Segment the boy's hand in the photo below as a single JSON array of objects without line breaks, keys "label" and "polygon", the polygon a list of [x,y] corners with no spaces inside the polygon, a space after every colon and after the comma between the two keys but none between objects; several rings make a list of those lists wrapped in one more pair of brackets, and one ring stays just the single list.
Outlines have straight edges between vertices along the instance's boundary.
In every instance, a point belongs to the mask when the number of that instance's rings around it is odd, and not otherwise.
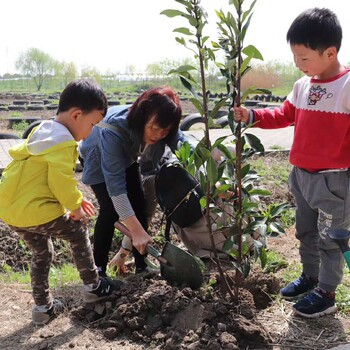
[{"label": "boy's hand", "polygon": [[249,111],[247,108],[243,107],[239,106],[241,107],[234,107],[234,117],[235,121],[239,122],[240,121],[244,123],[248,123],[249,121]]},{"label": "boy's hand", "polygon": [[95,209],[94,205],[90,202],[84,199],[83,200],[81,206],[81,207],[86,214],[90,217],[92,217],[94,214],[94,209]]},{"label": "boy's hand", "polygon": [[69,214],[72,220],[77,221],[82,221],[86,224],[87,224],[87,220],[86,215],[82,207],[82,205],[80,208],[72,211],[71,210]]},{"label": "boy's hand", "polygon": [[86,224],[87,224],[87,220],[86,215],[90,217],[94,214],[94,207],[92,203],[83,199],[82,203],[80,208],[70,212],[70,217],[75,221],[82,221]]}]

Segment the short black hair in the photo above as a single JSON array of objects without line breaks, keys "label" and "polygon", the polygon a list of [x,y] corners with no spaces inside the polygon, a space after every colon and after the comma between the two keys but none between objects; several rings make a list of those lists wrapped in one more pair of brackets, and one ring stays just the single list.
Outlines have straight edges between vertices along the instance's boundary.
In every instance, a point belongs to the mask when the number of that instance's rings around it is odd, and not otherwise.
[{"label": "short black hair", "polygon": [[57,114],[68,111],[70,109],[75,107],[81,109],[83,113],[87,114],[95,110],[99,110],[103,111],[103,115],[106,115],[107,110],[108,106],[107,98],[101,88],[94,80],[90,79],[76,79],[69,83],[61,93],[58,107]]},{"label": "short black hair", "polygon": [[292,45],[303,45],[308,48],[319,51],[321,53],[328,48],[334,46],[338,52],[341,46],[342,38],[342,29],[339,21],[334,12],[326,8],[311,8],[301,13],[292,23],[287,33],[286,40]]}]

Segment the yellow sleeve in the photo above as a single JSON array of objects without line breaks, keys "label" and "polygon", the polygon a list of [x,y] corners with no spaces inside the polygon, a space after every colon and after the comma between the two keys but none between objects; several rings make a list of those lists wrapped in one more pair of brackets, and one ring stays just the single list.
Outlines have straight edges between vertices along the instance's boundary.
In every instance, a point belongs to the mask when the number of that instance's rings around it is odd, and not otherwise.
[{"label": "yellow sleeve", "polygon": [[77,158],[78,157],[77,146],[71,145],[52,153],[48,157],[48,185],[53,194],[61,204],[65,208],[69,210],[77,210],[81,205],[83,196],[77,186],[77,181],[75,177],[75,170]]}]

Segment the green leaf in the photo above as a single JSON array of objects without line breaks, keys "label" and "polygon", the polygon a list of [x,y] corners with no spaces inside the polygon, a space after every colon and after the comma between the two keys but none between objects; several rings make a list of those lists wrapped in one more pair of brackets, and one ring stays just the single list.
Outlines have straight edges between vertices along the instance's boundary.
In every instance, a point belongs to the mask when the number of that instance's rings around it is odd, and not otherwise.
[{"label": "green leaf", "polygon": [[193,87],[191,83],[188,79],[181,75],[179,77],[181,81],[181,82],[186,89],[189,90],[189,91],[192,95],[193,96],[197,99],[198,99],[198,95],[194,88]]},{"label": "green leaf", "polygon": [[201,196],[199,203],[200,201],[200,205],[202,209],[206,208],[206,202],[207,204],[206,198],[204,195],[202,198]]},{"label": "green leaf", "polygon": [[164,10],[159,14],[164,15],[171,18],[178,16],[184,16],[184,17],[188,16],[187,14],[179,10],[171,9],[166,9],[168,10]]},{"label": "green leaf", "polygon": [[242,167],[241,172],[241,178],[243,179],[249,172],[250,168],[250,164],[249,163],[247,164],[246,165]]},{"label": "green leaf", "polygon": [[257,0],[254,0],[251,5],[249,9],[243,13],[242,20],[243,23],[247,17],[251,12],[253,10],[253,6],[254,7]]},{"label": "green leaf", "polygon": [[186,46],[186,43],[184,38],[176,37],[175,40],[180,44]]},{"label": "green leaf", "polygon": [[237,12],[238,12],[239,8],[239,0],[229,0],[229,4],[232,5],[232,4],[234,5]]},{"label": "green leaf", "polygon": [[205,146],[203,142],[199,142],[196,147],[195,149],[194,156],[195,163],[197,168],[199,168],[211,157],[211,153],[210,152]]},{"label": "green leaf", "polygon": [[245,278],[249,275],[250,269],[250,261],[247,257],[246,260],[245,258],[242,265],[242,269],[244,278]]},{"label": "green leaf", "polygon": [[249,190],[249,194],[252,196],[256,195],[261,196],[271,196],[271,192],[267,190],[259,189],[254,189],[250,191]]},{"label": "green leaf", "polygon": [[200,99],[195,98],[191,98],[189,99],[191,102],[195,107],[202,117],[204,114],[202,103]]},{"label": "green leaf", "polygon": [[268,261],[266,249],[263,246],[263,249],[262,247],[259,255],[259,258],[261,262],[261,266],[263,269],[266,265]]},{"label": "green leaf", "polygon": [[217,138],[211,148],[213,150],[219,146],[221,143],[222,145],[222,142],[226,140],[226,138],[230,136],[231,135],[226,135],[228,136],[224,136]]},{"label": "green leaf", "polygon": [[194,70],[198,70],[197,68],[191,65],[183,65],[175,69],[173,69],[169,72],[176,73],[180,73],[189,71]]},{"label": "green leaf", "polygon": [[271,211],[271,215],[274,217],[278,216],[279,215],[283,212],[291,208],[291,205],[288,203],[283,203],[279,205],[275,205]]},{"label": "green leaf", "polygon": [[225,97],[221,99],[217,102],[216,102],[214,107],[210,113],[210,116],[213,117],[215,116],[222,106],[224,106],[227,100],[227,97]]},{"label": "green leaf", "polygon": [[[201,187],[202,189],[206,189],[207,187],[207,179],[205,175],[202,171],[199,172],[199,176]],[[205,196],[201,198],[206,198]]]},{"label": "green leaf", "polygon": [[279,225],[275,222],[273,222],[269,224],[269,229],[273,232],[275,232],[279,234],[285,234],[285,230]]},{"label": "green leaf", "polygon": [[174,29],[173,32],[177,32],[185,35],[194,35],[188,28],[184,27],[181,27]]},{"label": "green leaf", "polygon": [[248,18],[246,22],[243,26],[241,31],[239,35],[240,38],[239,39],[240,42],[243,42],[246,34],[246,32],[250,24],[251,19],[252,17],[252,13]]},{"label": "green leaf", "polygon": [[254,46],[252,45],[248,45],[248,46],[242,49],[242,53],[243,53],[252,59],[256,59],[263,60],[263,57],[259,50]]},{"label": "green leaf", "polygon": [[218,188],[217,186],[217,191],[221,193],[221,192],[225,192],[229,190],[231,187],[231,185],[227,184],[224,184],[220,185]]},{"label": "green leaf", "polygon": [[210,156],[207,162],[207,164],[206,169],[209,182],[213,185],[218,181],[218,173],[216,164],[213,158]]},{"label": "green leaf", "polygon": [[178,150],[176,155],[177,155],[180,161],[182,161],[186,162],[189,158],[191,153],[191,149],[190,145],[186,140],[181,146],[179,150]]},{"label": "green leaf", "polygon": [[232,250],[235,245],[235,243],[233,239],[233,237],[228,237],[230,238],[226,239],[223,245],[222,249],[223,251],[232,253]]},{"label": "green leaf", "polygon": [[264,147],[259,138],[253,134],[245,133],[243,135],[246,141],[249,145],[252,148],[257,152],[259,152],[264,153],[265,151]]}]

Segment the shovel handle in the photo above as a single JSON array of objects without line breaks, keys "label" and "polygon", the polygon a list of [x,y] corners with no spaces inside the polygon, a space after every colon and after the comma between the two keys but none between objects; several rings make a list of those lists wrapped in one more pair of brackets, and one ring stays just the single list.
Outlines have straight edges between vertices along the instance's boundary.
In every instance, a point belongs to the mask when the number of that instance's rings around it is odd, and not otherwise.
[{"label": "shovel handle", "polygon": [[[163,257],[162,257],[160,252],[154,247],[152,245],[148,244],[146,247],[146,249],[147,253],[148,253],[157,259],[162,263],[166,264],[167,262],[167,260]],[[116,221],[114,225],[122,234],[132,239],[132,237],[131,233],[127,227],[122,223],[118,221]]]},{"label": "shovel handle", "polygon": [[118,229],[122,234],[130,238],[131,240],[132,238],[132,236],[128,228],[122,223],[118,221],[117,220],[114,224],[114,227]]}]

